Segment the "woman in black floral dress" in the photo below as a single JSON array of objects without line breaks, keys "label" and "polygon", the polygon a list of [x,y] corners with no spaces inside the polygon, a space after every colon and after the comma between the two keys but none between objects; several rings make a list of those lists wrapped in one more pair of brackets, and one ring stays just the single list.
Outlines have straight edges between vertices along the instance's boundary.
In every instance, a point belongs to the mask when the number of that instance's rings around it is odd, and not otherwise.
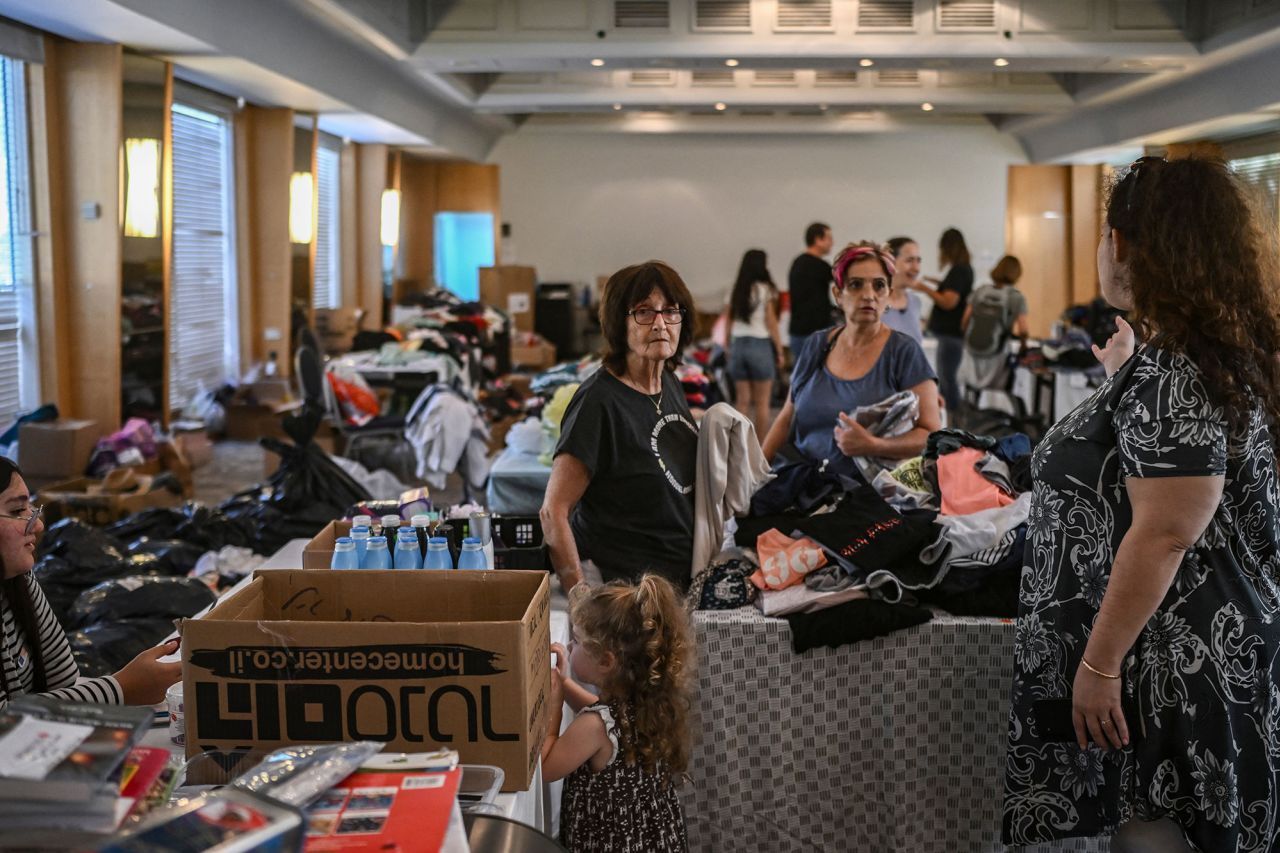
[{"label": "woman in black floral dress", "polygon": [[[1134,349],[1134,332],[1124,321],[1099,355],[1110,375],[1101,389],[1049,432],[1033,456],[1034,491],[1016,637],[1004,823],[1005,842],[1023,844],[1074,836],[1113,835],[1112,851],[1195,849],[1207,853],[1280,851],[1280,483],[1277,479],[1275,432],[1280,426],[1280,330],[1277,319],[1275,258],[1264,222],[1252,214],[1246,194],[1220,161],[1141,159],[1120,176],[1110,195],[1097,261],[1103,294],[1112,305],[1131,310],[1145,344]],[[1035,709],[1038,700],[1069,698],[1075,736],[1062,743],[1047,735]]]}]

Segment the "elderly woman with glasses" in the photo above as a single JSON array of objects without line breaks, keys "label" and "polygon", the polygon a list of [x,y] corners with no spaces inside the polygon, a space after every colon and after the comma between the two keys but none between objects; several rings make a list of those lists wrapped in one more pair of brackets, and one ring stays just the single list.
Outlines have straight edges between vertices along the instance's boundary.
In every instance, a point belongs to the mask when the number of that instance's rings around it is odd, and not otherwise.
[{"label": "elderly woman with glasses", "polygon": [[44,530],[39,508],[30,504],[29,491],[18,467],[0,456],[0,567],[4,574],[0,586],[0,709],[13,697],[25,694],[40,694],[73,701],[118,704],[154,705],[164,700],[166,689],[181,677],[181,663],[163,663],[158,659],[177,651],[176,643],[167,643],[144,652],[113,676],[81,680],[67,638],[32,573],[37,539]]},{"label": "elderly woman with glasses", "polygon": [[659,574],[681,587],[688,585],[693,544],[697,430],[675,369],[692,335],[693,300],[680,276],[668,264],[652,261],[621,269],[605,284],[599,314],[604,341],[603,366],[577,390],[565,413],[548,488],[540,514],[553,565],[566,592],[582,579],[636,581],[647,572]]},{"label": "elderly woman with glasses", "polygon": [[[853,457],[905,459],[921,454],[929,434],[939,428],[938,381],[918,342],[882,322],[892,294],[895,265],[891,250],[868,241],[848,245],[833,263],[833,294],[845,320],[844,324],[814,333],[805,340],[793,370],[791,393],[763,444],[764,456],[771,461],[789,440],[802,457],[815,462],[838,462]],[[896,436],[877,436],[852,417],[856,408],[873,406],[903,391],[915,392],[919,408],[914,427]]]}]

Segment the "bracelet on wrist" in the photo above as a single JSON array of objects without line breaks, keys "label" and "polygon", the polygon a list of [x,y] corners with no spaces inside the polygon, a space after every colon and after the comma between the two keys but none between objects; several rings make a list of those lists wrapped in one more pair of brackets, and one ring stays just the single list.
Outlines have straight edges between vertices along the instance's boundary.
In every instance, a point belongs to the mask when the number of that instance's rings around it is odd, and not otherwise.
[{"label": "bracelet on wrist", "polygon": [[1096,668],[1092,665],[1082,656],[1081,661],[1082,665],[1090,672],[1100,677],[1111,680],[1118,680],[1122,677],[1120,674],[1110,674],[1102,671]]}]

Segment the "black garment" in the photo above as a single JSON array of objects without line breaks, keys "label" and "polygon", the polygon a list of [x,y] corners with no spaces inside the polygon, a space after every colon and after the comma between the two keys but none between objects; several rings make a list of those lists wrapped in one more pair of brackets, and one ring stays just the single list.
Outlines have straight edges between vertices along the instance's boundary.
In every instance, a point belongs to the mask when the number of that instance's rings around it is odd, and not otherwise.
[{"label": "black garment", "polygon": [[944,309],[935,303],[930,315],[927,329],[934,334],[956,337],[963,337],[961,323],[969,295],[973,289],[974,273],[972,267],[967,264],[958,264],[952,266],[938,288],[938,294],[951,291],[959,294],[960,300],[953,309]]},{"label": "black garment", "polygon": [[788,275],[791,313],[789,331],[790,336],[807,335],[825,328],[831,324],[832,309],[829,292],[833,279],[832,266],[823,259],[806,252],[798,256],[793,262]]},{"label": "black garment", "polygon": [[974,448],[986,452],[997,448],[999,442],[990,436],[978,435],[956,428],[946,428],[933,432],[928,436],[925,449],[921,455],[926,459],[936,459],[940,456],[949,454],[964,447]]},{"label": "black garment", "polygon": [[585,465],[592,480],[570,519],[580,556],[596,563],[605,581],[617,579],[637,580],[646,572],[658,573],[682,588],[688,585],[693,544],[693,492],[696,475],[697,431],[679,382],[671,372],[663,372],[660,416],[656,399],[634,390],[603,368],[583,383],[567,407],[555,456],[567,452]]},{"label": "black garment", "polygon": [[[931,512],[901,514],[888,505],[873,486],[863,486],[848,493],[834,511],[797,520],[789,534],[799,531],[821,545],[826,553],[853,577],[879,589],[886,600],[896,601],[901,598],[904,590],[926,588],[936,585],[945,574],[945,562],[950,550],[949,543],[941,542],[946,531],[933,520],[937,516]],[[927,564],[920,559],[921,552],[932,545],[933,560]]]},{"label": "black garment", "polygon": [[928,609],[870,599],[860,599],[843,603],[818,612],[793,614],[786,617],[791,631],[793,652],[799,653],[821,646],[836,648],[843,645],[888,634],[894,631],[931,621],[932,613]]},{"label": "black garment", "polygon": [[806,460],[789,462],[776,469],[774,479],[762,486],[751,498],[750,513],[751,517],[779,515],[792,509],[805,514],[826,502],[833,496],[838,496],[865,483],[864,479],[848,466],[841,465],[833,466],[839,470],[823,469],[822,463]]}]

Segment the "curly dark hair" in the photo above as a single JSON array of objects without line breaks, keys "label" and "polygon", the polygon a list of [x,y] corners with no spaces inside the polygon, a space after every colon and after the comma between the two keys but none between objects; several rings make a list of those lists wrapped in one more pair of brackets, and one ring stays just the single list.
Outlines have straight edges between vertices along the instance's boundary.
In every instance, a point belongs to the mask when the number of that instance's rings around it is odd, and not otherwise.
[{"label": "curly dark hair", "polygon": [[655,289],[659,290],[670,304],[684,309],[684,316],[679,329],[676,351],[666,363],[666,370],[674,371],[679,364],[684,350],[692,340],[696,313],[692,297],[685,282],[673,268],[661,261],[653,260],[626,267],[614,273],[605,284],[599,307],[599,317],[603,340],[602,362],[613,374],[620,375],[625,371],[629,347],[627,337],[628,312],[649,297]]},{"label": "curly dark hair", "polygon": [[1201,369],[1211,401],[1222,407],[1231,430],[1247,427],[1252,409],[1260,403],[1269,417],[1273,439],[1280,426],[1280,319],[1277,290],[1276,222],[1261,211],[1252,192],[1218,159],[1194,157],[1169,161],[1144,157],[1110,186],[1106,206],[1106,223],[1128,241],[1127,284],[1131,292],[1134,325],[1142,339],[1159,348],[1184,354]]},{"label": "curly dark hair", "polygon": [[676,782],[687,768],[691,747],[689,723],[695,652],[688,616],[672,584],[657,575],[645,574],[635,585],[617,581],[589,589],[580,583],[572,595],[571,616],[579,641],[596,653],[608,652],[617,660],[608,683],[598,685],[609,699],[627,704],[632,713],[619,715],[620,749],[624,761]]}]

